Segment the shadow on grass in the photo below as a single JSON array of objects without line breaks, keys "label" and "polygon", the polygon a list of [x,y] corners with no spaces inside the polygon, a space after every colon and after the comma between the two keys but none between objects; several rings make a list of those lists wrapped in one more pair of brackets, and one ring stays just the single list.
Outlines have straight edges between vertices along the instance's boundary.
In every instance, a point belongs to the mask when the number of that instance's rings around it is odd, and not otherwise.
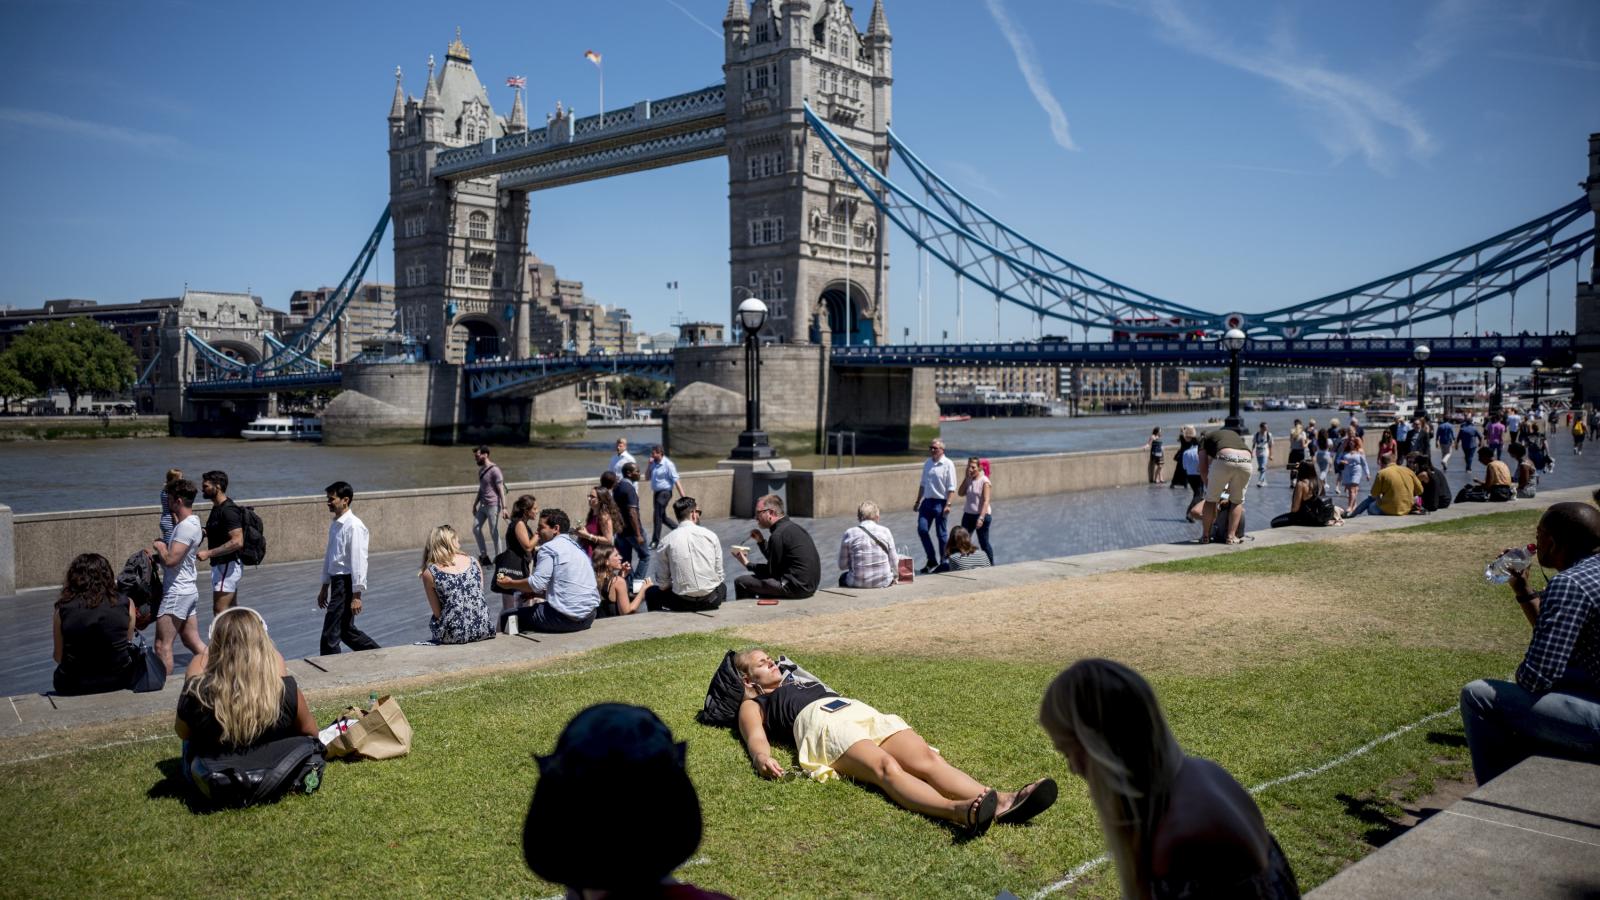
[{"label": "shadow on grass", "polygon": [[1464,734],[1435,731],[1430,731],[1426,737],[1428,743],[1440,746],[1463,748],[1468,745]]},{"label": "shadow on grass", "polygon": [[1344,806],[1347,815],[1368,826],[1362,833],[1362,839],[1372,847],[1382,847],[1409,829],[1393,819],[1385,810],[1385,805],[1371,798],[1359,799],[1349,794],[1341,793],[1335,796],[1336,800]]},{"label": "shadow on grass", "polygon": [[218,810],[201,798],[184,777],[183,770],[183,761],[181,757],[174,757],[156,762],[155,767],[163,776],[147,792],[147,797],[152,800],[177,800],[191,813],[198,815],[207,815]]}]

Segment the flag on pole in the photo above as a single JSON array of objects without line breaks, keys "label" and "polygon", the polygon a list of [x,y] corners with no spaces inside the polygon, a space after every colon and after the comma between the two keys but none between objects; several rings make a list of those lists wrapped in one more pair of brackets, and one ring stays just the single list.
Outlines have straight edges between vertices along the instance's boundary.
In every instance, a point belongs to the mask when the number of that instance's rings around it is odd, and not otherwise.
[{"label": "flag on pole", "polygon": [[589,61],[597,65],[600,65],[602,60],[601,54],[591,49],[585,51],[584,57]]},{"label": "flag on pole", "polygon": [[526,84],[526,77],[522,76],[511,76],[506,79],[506,85],[515,88],[525,88]]}]

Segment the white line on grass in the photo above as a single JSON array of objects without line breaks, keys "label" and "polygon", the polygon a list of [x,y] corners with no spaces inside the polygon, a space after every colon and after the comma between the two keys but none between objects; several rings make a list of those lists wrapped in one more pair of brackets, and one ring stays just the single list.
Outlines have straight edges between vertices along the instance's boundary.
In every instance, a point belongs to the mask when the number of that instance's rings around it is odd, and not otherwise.
[{"label": "white line on grass", "polygon": [[[1458,708],[1453,707],[1432,713],[1377,738],[1325,763],[1264,782],[1249,789],[1250,794],[1259,794],[1275,786],[1316,776],[1366,754],[1382,744],[1389,742],[1427,723],[1458,712]],[[1069,886],[1086,874],[1109,861],[1109,856],[1102,855],[1085,862],[1071,870],[1060,880],[1041,889],[1032,896],[1031,900],[1040,900]]]},{"label": "white line on grass", "polygon": [[165,733],[160,733],[142,737],[119,740],[86,747],[69,748],[62,750],[30,756],[0,761],[0,765],[13,765],[49,759],[73,753],[92,752],[128,745],[172,738],[176,735]]}]

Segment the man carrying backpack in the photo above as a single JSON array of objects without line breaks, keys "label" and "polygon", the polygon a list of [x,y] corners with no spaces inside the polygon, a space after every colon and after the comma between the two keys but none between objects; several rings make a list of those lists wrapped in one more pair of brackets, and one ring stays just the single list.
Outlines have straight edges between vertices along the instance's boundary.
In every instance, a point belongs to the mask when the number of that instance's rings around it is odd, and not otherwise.
[{"label": "man carrying backpack", "polygon": [[229,481],[227,474],[219,469],[202,474],[202,495],[213,504],[204,527],[208,546],[198,552],[197,559],[210,562],[212,577],[213,613],[218,614],[236,604],[238,584],[242,576],[243,564],[238,552],[244,547],[244,512],[226,493]]}]

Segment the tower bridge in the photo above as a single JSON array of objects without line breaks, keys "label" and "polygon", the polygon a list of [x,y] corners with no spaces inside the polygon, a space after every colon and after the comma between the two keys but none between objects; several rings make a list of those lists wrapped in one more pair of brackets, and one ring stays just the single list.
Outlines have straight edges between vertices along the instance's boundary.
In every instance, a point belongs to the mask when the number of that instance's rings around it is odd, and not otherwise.
[{"label": "tower bridge", "polygon": [[[1108,279],[1035,242],[964,197],[892,131],[893,41],[883,0],[873,0],[865,30],[841,0],[729,0],[724,21],[722,81],[584,116],[560,104],[534,129],[520,89],[507,116],[496,114],[458,29],[439,66],[430,56],[421,97],[408,93],[399,69],[387,118],[390,191],[378,226],[346,278],[358,284],[392,215],[396,309],[419,353],[406,363],[355,363],[335,372],[313,361],[327,324],[314,322],[288,340],[264,345],[254,361],[191,341],[213,374],[188,385],[191,397],[245,397],[310,383],[344,388],[325,416],[329,440],[514,440],[546,425],[583,421],[572,384],[599,374],[640,374],[677,383],[666,429],[671,439],[730,447],[743,401],[736,348],[697,346],[662,355],[536,357],[529,342],[534,318],[543,314],[527,285],[528,236],[537,191],[717,157],[727,158],[729,210],[729,312],[749,296],[766,302],[764,378],[783,385],[783,401],[764,412],[769,432],[811,448],[829,428],[848,426],[882,449],[902,448],[938,426],[930,367],[979,364],[1216,365],[1227,359],[1214,340],[1173,340],[1176,335],[1211,337],[1238,326],[1251,337],[1243,360],[1293,365],[1407,365],[1414,344],[1430,344],[1434,366],[1481,366],[1497,352],[1513,365],[1539,357],[1551,366],[1582,358],[1589,378],[1600,378],[1600,309],[1595,272],[1578,285],[1578,337],[1485,337],[1477,322],[1483,304],[1522,304],[1522,321],[1549,321],[1551,272],[1594,253],[1595,230],[1586,218],[1600,208],[1600,134],[1590,137],[1588,194],[1459,250],[1343,291],[1262,313],[1210,311]],[[890,229],[910,237],[920,259],[952,274],[956,287],[955,344],[928,343],[929,310],[919,310],[917,346],[886,345]],[[964,335],[965,291],[978,302],[1025,308],[1043,336],[1047,321],[1068,331],[1066,339],[975,345]],[[1095,332],[1132,338],[1097,342]]]}]

